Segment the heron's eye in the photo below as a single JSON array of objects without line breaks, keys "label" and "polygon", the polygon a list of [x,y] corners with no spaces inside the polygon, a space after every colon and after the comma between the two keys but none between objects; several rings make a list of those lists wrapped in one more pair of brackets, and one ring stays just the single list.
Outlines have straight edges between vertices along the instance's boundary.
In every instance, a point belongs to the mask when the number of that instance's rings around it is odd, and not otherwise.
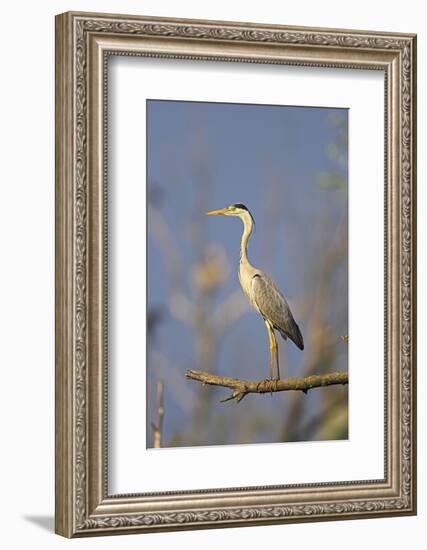
[{"label": "heron's eye", "polygon": [[232,211],[236,210],[236,209],[232,204],[229,208],[229,210],[233,210]]}]

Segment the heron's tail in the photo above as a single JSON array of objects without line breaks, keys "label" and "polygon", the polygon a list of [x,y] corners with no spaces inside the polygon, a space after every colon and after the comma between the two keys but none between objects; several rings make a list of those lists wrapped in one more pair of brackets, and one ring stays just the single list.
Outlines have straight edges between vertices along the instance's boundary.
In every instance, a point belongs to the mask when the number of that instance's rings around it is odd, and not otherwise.
[{"label": "heron's tail", "polygon": [[288,336],[300,350],[304,350],[304,345],[303,338],[301,332],[297,324],[293,319],[293,322],[287,331],[285,333],[283,330],[279,329],[281,336],[286,340]]}]

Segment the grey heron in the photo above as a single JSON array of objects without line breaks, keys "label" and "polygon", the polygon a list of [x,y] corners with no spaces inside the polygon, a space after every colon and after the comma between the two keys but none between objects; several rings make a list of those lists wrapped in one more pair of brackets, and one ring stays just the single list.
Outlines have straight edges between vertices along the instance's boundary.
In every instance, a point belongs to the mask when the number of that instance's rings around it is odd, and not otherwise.
[{"label": "grey heron", "polygon": [[240,255],[239,280],[243,291],[252,306],[260,313],[264,320],[268,332],[270,352],[269,369],[269,379],[273,380],[273,363],[275,359],[277,379],[280,379],[278,347],[275,333],[276,329],[285,340],[290,338],[300,350],[304,349],[303,337],[299,328],[295,321],[286,299],[271,278],[262,271],[252,266],[248,259],[247,251],[248,241],[253,229],[254,221],[252,215],[246,206],[240,203],[236,203],[222,209],[207,212],[208,215],[219,215],[239,217],[243,223],[243,232],[241,240]]}]

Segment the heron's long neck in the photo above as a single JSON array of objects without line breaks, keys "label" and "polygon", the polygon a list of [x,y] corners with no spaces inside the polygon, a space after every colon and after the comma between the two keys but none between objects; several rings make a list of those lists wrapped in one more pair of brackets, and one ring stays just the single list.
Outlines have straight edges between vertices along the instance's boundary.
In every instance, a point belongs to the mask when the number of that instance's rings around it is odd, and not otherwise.
[{"label": "heron's long neck", "polygon": [[245,217],[241,217],[244,226],[241,241],[240,262],[248,264],[249,262],[247,254],[247,250],[248,242],[250,236],[252,232],[253,226],[252,218],[248,215],[243,216]]}]

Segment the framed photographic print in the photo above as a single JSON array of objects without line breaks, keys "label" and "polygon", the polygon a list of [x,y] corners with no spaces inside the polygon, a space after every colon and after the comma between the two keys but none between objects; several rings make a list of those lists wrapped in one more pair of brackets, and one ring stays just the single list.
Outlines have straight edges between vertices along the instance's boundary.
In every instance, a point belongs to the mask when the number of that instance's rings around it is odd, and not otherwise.
[{"label": "framed photographic print", "polygon": [[71,12],[56,17],[56,532],[67,537],[416,514],[416,328],[415,133],[416,103],[416,37],[410,34],[306,28]]}]

